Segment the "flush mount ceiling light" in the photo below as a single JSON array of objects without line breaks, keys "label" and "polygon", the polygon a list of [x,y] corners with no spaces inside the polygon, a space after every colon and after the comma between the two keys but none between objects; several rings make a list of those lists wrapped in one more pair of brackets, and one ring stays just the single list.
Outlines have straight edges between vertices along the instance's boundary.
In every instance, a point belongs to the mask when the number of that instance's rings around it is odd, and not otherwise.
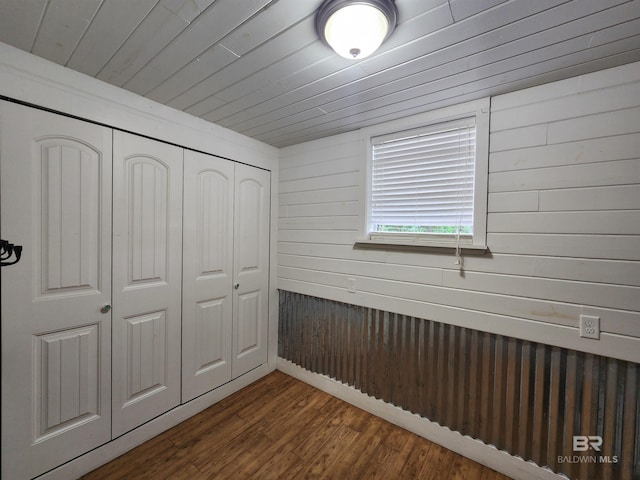
[{"label": "flush mount ceiling light", "polygon": [[393,0],[327,0],[321,5],[316,18],[316,29],[321,39],[342,57],[350,59],[361,59],[371,55],[394,30],[397,20],[397,9]]}]

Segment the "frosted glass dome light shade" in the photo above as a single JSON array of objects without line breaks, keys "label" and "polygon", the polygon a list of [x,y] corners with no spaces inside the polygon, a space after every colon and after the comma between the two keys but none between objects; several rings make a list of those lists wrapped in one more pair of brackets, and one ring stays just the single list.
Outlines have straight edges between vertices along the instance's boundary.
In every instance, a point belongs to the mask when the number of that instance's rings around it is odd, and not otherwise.
[{"label": "frosted glass dome light shade", "polygon": [[391,33],[395,27],[397,16],[397,11],[394,3],[390,0],[351,1],[347,0],[328,0],[321,6],[316,19],[316,26],[320,38],[342,57],[349,59],[362,59],[374,53],[383,42]]},{"label": "frosted glass dome light shade", "polygon": [[381,11],[372,6],[355,4],[347,6],[335,12],[327,21],[325,27],[325,37],[330,46],[341,56],[345,58],[364,58],[370,55],[379,47],[386,36],[388,29],[387,19]]}]

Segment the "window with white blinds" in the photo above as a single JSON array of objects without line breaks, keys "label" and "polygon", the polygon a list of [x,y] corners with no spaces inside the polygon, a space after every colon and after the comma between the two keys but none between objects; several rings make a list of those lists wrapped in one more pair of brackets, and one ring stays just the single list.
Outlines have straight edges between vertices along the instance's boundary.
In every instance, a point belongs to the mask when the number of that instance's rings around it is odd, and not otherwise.
[{"label": "window with white blinds", "polygon": [[409,234],[445,238],[453,235],[470,237],[474,230],[474,180],[476,149],[476,116],[432,125],[421,128],[373,137],[371,141],[371,160],[369,230],[372,239],[378,234]]}]

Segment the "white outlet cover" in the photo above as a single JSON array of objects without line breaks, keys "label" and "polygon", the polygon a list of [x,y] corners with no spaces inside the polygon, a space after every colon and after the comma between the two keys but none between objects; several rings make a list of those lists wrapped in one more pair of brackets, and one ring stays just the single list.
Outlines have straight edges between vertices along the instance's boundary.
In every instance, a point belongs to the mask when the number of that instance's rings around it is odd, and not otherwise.
[{"label": "white outlet cover", "polygon": [[579,322],[579,331],[580,337],[593,339],[600,340],[600,317],[593,316],[587,315],[580,315]]}]

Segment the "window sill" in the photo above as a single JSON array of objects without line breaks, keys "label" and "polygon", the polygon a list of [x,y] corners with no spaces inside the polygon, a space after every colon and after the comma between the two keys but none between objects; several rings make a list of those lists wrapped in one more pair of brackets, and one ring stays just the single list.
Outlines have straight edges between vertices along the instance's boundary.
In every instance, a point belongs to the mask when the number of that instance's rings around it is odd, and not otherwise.
[{"label": "window sill", "polygon": [[[428,253],[455,254],[457,246],[449,244],[439,244],[435,243],[429,244],[405,243],[397,242],[388,242],[376,240],[363,239],[355,242],[353,248],[356,249],[382,250],[421,253]],[[481,256],[486,254],[490,251],[487,246],[461,245],[460,250],[462,255],[468,255]]]}]

